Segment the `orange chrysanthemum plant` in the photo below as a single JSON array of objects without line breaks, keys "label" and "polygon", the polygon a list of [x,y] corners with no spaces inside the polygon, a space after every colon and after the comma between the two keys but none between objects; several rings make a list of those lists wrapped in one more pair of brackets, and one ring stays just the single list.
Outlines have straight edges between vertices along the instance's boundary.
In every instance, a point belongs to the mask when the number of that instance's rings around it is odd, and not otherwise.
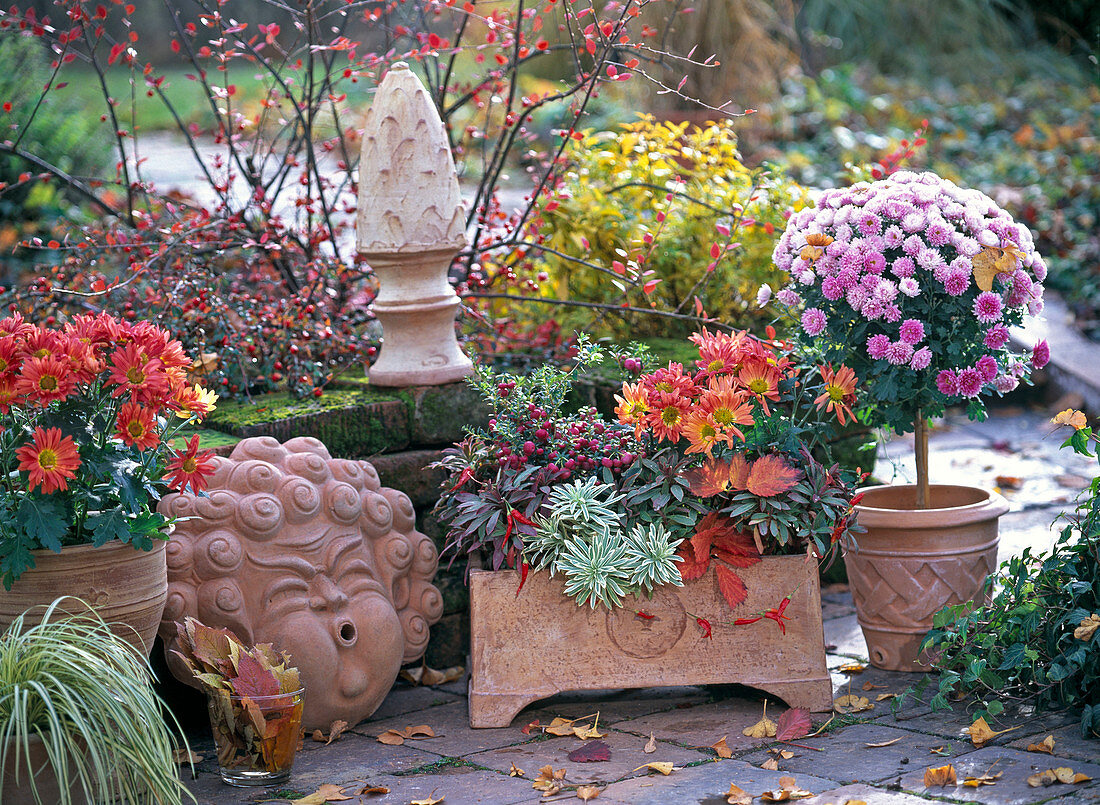
[{"label": "orange chrysanthemum plant", "polygon": [[746,332],[728,333],[703,331],[692,336],[700,355],[693,370],[673,362],[624,385],[616,412],[621,424],[632,428],[642,447],[642,456],[623,472],[620,488],[628,505],[689,529],[677,551],[683,581],[701,577],[714,562],[720,589],[731,606],[739,605],[748,593],[736,570],[754,564],[765,554],[804,552],[818,559],[831,558],[838,540],[855,527],[851,510],[860,472],[823,464],[819,457],[834,428],[852,422],[859,381],[848,366],[805,366],[783,341],[759,339]]},{"label": "orange chrysanthemum plant", "polygon": [[104,314],[75,317],[60,328],[30,324],[17,314],[0,320],[0,577],[7,589],[33,562],[32,550],[44,548],[58,552],[68,544],[103,544],[114,538],[148,551],[156,539],[167,539],[167,520],[154,509],[164,488],[202,490],[211,471],[208,452],[199,452],[197,435],[179,452],[170,445],[180,429],[197,423],[213,408],[217,396],[188,381],[192,361],[166,331],[147,323],[132,324]]}]

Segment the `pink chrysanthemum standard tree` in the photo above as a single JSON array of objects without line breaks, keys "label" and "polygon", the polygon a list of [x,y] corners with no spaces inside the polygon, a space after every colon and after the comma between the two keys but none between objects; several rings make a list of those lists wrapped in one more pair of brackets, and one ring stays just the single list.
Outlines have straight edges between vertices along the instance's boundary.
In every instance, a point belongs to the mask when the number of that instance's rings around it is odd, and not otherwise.
[{"label": "pink chrysanthemum standard tree", "polygon": [[774,250],[773,261],[792,278],[776,298],[798,318],[800,339],[823,360],[848,364],[866,384],[864,417],[871,424],[885,424],[900,433],[916,430],[917,506],[928,506],[927,418],[941,415],[947,405],[965,402],[971,419],[985,418],[984,394],[1009,392],[1049,360],[1049,347],[1041,340],[1027,357],[1009,350],[1009,328],[1040,312],[1046,267],[1034,247],[1032,235],[982,192],[961,188],[935,174],[902,171],[880,181],[824,191],[814,206],[796,213]]}]

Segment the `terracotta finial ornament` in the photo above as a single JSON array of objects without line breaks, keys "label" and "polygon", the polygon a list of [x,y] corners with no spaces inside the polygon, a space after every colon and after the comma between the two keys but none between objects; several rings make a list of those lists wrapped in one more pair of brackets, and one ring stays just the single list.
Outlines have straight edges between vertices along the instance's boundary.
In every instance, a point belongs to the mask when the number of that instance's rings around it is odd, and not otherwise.
[{"label": "terracotta finial ornament", "polygon": [[457,381],[472,372],[472,363],[459,349],[453,325],[460,302],[446,276],[455,254],[467,244],[464,232],[466,216],[460,195],[457,174],[442,121],[426,89],[404,62],[397,62],[382,80],[366,116],[359,169],[357,248],[379,278],[379,290],[373,306],[385,338],[377,361],[367,372],[372,383],[385,386],[435,385]]},{"label": "terracotta finial ornament", "polygon": [[170,668],[178,679],[193,685],[193,677],[174,658],[175,622],[192,615],[207,625],[231,628],[246,644],[269,643],[290,654],[306,685],[304,728],[326,728],[339,718],[353,724],[372,714],[388,692],[402,663],[418,659],[425,651],[430,627],[442,614],[442,598],[431,582],[439,560],[433,543],[415,529],[413,508],[405,493],[381,487],[375,470],[368,462],[332,459],[323,444],[312,438],[295,438],[283,444],[268,436],[242,440],[228,459],[219,457],[205,497],[177,493],[163,497],[159,511],[179,520],[167,550],[169,593],[160,630]]}]

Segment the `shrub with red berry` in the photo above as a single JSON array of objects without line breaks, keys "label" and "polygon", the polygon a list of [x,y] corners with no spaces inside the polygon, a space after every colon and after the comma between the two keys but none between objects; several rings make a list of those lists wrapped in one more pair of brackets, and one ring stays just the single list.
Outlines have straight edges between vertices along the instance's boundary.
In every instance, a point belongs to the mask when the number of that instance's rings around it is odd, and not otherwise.
[{"label": "shrub with red berry", "polygon": [[19,314],[0,320],[0,577],[7,589],[34,562],[31,550],[44,548],[59,552],[64,545],[87,544],[100,545],[116,539],[150,551],[154,539],[166,539],[167,519],[154,510],[163,488],[202,490],[211,471],[208,452],[198,451],[198,435],[193,435],[182,450],[173,449],[172,441],[183,427],[199,422],[214,406],[217,396],[192,381],[187,373],[193,362],[168,332],[145,322],[133,324],[102,314],[73,317],[61,328],[29,324]]}]

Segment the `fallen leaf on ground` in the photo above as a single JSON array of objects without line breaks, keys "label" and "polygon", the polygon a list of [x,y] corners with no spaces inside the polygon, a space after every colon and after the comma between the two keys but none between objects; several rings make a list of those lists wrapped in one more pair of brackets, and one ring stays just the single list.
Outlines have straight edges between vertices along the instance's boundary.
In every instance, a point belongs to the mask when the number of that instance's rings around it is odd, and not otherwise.
[{"label": "fallen leaf on ground", "polygon": [[874,743],[866,743],[864,747],[871,748],[880,748],[893,745],[901,741],[906,736],[901,736],[884,742]]},{"label": "fallen leaf on ground", "polygon": [[330,729],[327,737],[320,729],[315,729],[312,734],[312,739],[317,742],[322,742],[327,745],[338,739],[341,734],[346,731],[349,725],[346,721],[340,720],[336,720],[330,725]]},{"label": "fallen leaf on ground", "polygon": [[445,800],[445,794],[435,799],[433,791],[433,794],[424,799],[411,801],[409,805],[437,805]]},{"label": "fallen leaf on ground", "polygon": [[835,699],[834,706],[835,711],[842,714],[855,713],[873,709],[874,705],[870,702],[868,698],[854,694],[846,694]]},{"label": "fallen leaf on ground", "polygon": [[568,753],[567,758],[573,762],[600,762],[610,760],[610,748],[608,744],[599,740],[594,740]]},{"label": "fallen leaf on ground", "polygon": [[1074,631],[1074,637],[1079,640],[1088,641],[1100,627],[1100,614],[1093,613],[1087,618],[1083,619]]},{"label": "fallen leaf on ground", "polygon": [[187,763],[192,764],[202,762],[203,756],[195,753],[188,748],[180,747],[175,750],[174,755],[174,761],[178,764],[183,764]]},{"label": "fallen leaf on ground", "polygon": [[997,736],[1019,728],[1020,727],[1013,727],[1003,730],[995,731],[991,729],[983,717],[979,717],[970,727],[963,730],[968,733],[975,748],[981,748],[993,738]]},{"label": "fallen leaf on ground", "polygon": [[732,757],[732,750],[728,747],[727,740],[727,736],[723,736],[719,741],[709,747],[716,751],[717,755],[721,758],[727,759]]},{"label": "fallen leaf on ground", "polygon": [[863,673],[866,669],[866,666],[858,663],[853,663],[838,667],[839,672],[851,675]]},{"label": "fallen leaf on ground", "polygon": [[530,735],[532,729],[539,728],[541,727],[539,719],[534,720],[521,729],[521,732],[526,735]]},{"label": "fallen leaf on ground", "polygon": [[939,786],[944,787],[957,784],[956,770],[953,765],[948,764],[940,767],[930,767],[926,768],[923,781],[925,787]]},{"label": "fallen leaf on ground", "polygon": [[643,748],[643,752],[647,754],[655,753],[657,746],[653,733],[652,732],[648,741]]},{"label": "fallen leaf on ground", "polygon": [[766,791],[761,794],[761,800],[765,802],[783,802],[815,796],[812,792],[805,790],[798,786],[795,778],[787,776],[779,778],[778,782],[780,789],[770,791]]},{"label": "fallen leaf on ground", "polygon": [[885,685],[879,685],[875,684],[870,681],[866,681],[860,688],[865,691],[869,691],[879,689],[883,689],[889,686]]},{"label": "fallen leaf on ground", "polygon": [[761,768],[774,771],[778,771],[778,763],[777,759],[773,757],[770,757],[761,764]]},{"label": "fallen leaf on ground", "polygon": [[1055,745],[1055,740],[1052,734],[1050,734],[1039,743],[1033,744],[1029,744],[1027,747],[1027,751],[1049,754],[1053,754],[1053,750]]},{"label": "fallen leaf on ground", "polygon": [[600,793],[600,789],[598,787],[590,785],[585,785],[583,786],[579,786],[576,792],[576,796],[577,798],[587,802],[598,797]]},{"label": "fallen leaf on ground", "polygon": [[430,686],[439,685],[458,680],[463,676],[466,669],[462,666],[454,666],[441,670],[434,669],[422,664],[419,668],[407,669],[402,670],[399,677],[415,685]]},{"label": "fallen leaf on ground", "polygon": [[416,726],[408,726],[402,730],[391,729],[378,736],[377,739],[381,743],[389,745],[402,745],[405,740],[420,738],[432,738],[437,737],[432,728],[427,725],[418,725]]},{"label": "fallen leaf on ground", "polygon": [[776,737],[777,724],[766,717],[766,699],[763,706],[763,715],[762,719],[752,726],[743,730],[742,734],[747,737],[758,738]]},{"label": "fallen leaf on ground", "polygon": [[671,762],[651,762],[638,767],[632,771],[637,771],[643,769],[647,769],[650,771],[655,771],[667,776],[673,771],[675,765]]},{"label": "fallen leaf on ground", "polygon": [[811,729],[811,722],[808,710],[804,708],[791,708],[780,715],[776,723],[776,730],[775,737],[781,741],[795,740],[807,736]]},{"label": "fallen leaf on ground", "polygon": [[780,749],[769,749],[768,751],[778,759],[787,760],[792,758],[796,755],[792,751]]},{"label": "fallen leaf on ground", "polygon": [[390,793],[390,789],[384,786],[366,786],[358,792],[358,795],[363,796],[363,795],[370,796],[378,796]]},{"label": "fallen leaf on ground", "polygon": [[573,728],[573,733],[579,740],[590,740],[605,737],[606,733],[600,733],[595,725],[584,725]]},{"label": "fallen leaf on ground", "polygon": [[418,738],[432,738],[437,737],[433,729],[427,725],[420,725],[412,727],[407,727],[405,731],[406,737],[411,739]]},{"label": "fallen leaf on ground", "polygon": [[523,777],[525,773],[522,769],[518,768],[514,763],[511,763],[511,767],[509,772],[509,776],[516,777]]},{"label": "fallen leaf on ground", "polygon": [[962,785],[967,787],[978,788],[984,786],[990,786],[995,784],[996,780],[1002,776],[1003,772],[999,772],[993,775],[987,774],[975,777],[971,776],[964,778]]},{"label": "fallen leaf on ground", "polygon": [[726,802],[730,805],[751,805],[753,797],[735,784],[731,783],[729,790],[726,795]]},{"label": "fallen leaf on ground", "polygon": [[298,799],[292,800],[290,805],[326,805],[324,803],[346,801],[351,799],[351,797],[343,795],[341,786],[330,784],[322,784],[317,791]]},{"label": "fallen leaf on ground", "polygon": [[556,771],[549,765],[540,768],[538,777],[534,781],[532,787],[539,790],[543,791],[545,795],[550,795],[556,793],[561,790],[561,783],[564,779],[566,774],[566,769],[563,768]]},{"label": "fallen leaf on ground", "polygon": [[999,475],[994,477],[995,485],[1003,489],[1014,490],[1020,489],[1024,483],[1024,479],[1019,477]]},{"label": "fallen leaf on ground", "polygon": [[884,693],[877,695],[875,701],[878,702],[890,700],[895,698],[899,695],[895,693]]},{"label": "fallen leaf on ground", "polygon": [[402,745],[405,741],[405,737],[403,733],[396,730],[391,729],[377,736],[377,741],[387,745]]},{"label": "fallen leaf on ground", "polygon": [[1048,769],[1032,775],[1027,778],[1028,785],[1032,787],[1048,786],[1056,783],[1071,784],[1076,784],[1090,781],[1093,778],[1081,773],[1075,773],[1071,767],[1059,767],[1058,768]]},{"label": "fallen leaf on ground", "polygon": [[573,734],[573,724],[577,719],[566,719],[562,717],[555,717],[550,725],[543,727],[543,732],[559,736],[565,736]]},{"label": "fallen leaf on ground", "polygon": [[950,754],[949,745],[941,745],[943,746],[935,747],[930,749],[930,753],[939,755],[944,756],[949,756]]}]

